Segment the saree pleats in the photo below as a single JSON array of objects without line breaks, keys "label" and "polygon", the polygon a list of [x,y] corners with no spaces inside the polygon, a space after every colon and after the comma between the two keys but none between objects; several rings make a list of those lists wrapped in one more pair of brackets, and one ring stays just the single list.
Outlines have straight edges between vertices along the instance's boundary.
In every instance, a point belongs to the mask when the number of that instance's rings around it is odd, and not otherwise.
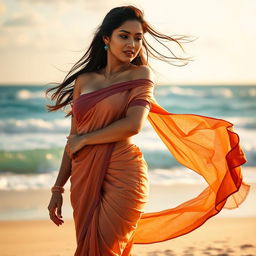
[{"label": "saree pleats", "polygon": [[[72,201],[74,212],[74,219],[76,224],[76,228],[78,244],[75,255],[130,255],[129,243],[137,226],[137,223],[144,211],[145,205],[148,199],[148,185],[147,166],[139,149],[135,144],[125,144],[117,147],[110,158],[103,160],[108,164],[108,168],[104,176],[104,183],[100,185],[96,182],[92,183],[93,181],[89,174],[84,176],[89,176],[88,181],[90,180],[90,185],[83,181],[80,181],[86,185],[77,184],[77,191],[74,184],[76,177],[72,175],[72,181],[73,185],[71,189],[72,193]],[[81,187],[79,190],[79,185],[90,188],[80,195],[82,201],[76,205],[77,196],[81,191]],[[95,158],[94,173],[94,178],[98,173],[101,174],[101,170],[96,168],[96,163],[101,165],[98,158]],[[122,254],[126,248],[127,254]],[[97,188],[101,188],[99,194]],[[98,176],[95,180],[100,180]],[[99,151],[99,148],[94,150]]]},{"label": "saree pleats", "polygon": [[122,141],[101,144],[87,145],[71,156],[72,162],[70,197],[75,224],[77,245],[75,256],[131,256],[132,244],[143,244],[156,243],[186,234],[202,225],[206,220],[215,215],[223,208],[233,209],[239,206],[247,196],[250,186],[243,182],[241,167],[247,160],[239,144],[239,137],[233,130],[233,125],[225,120],[192,114],[174,114],[167,111],[158,104],[153,96],[153,82],[147,79],[137,79],[111,85],[111,86],[81,96],[73,102],[72,110],[78,129],[78,133],[87,133],[104,127],[125,116],[128,108],[137,105],[150,109],[148,120],[169,151],[179,163],[203,177],[207,186],[199,195],[173,208],[166,206],[166,210],[155,212],[145,213],[145,207],[149,197],[149,190],[148,167],[140,148],[135,145]]}]

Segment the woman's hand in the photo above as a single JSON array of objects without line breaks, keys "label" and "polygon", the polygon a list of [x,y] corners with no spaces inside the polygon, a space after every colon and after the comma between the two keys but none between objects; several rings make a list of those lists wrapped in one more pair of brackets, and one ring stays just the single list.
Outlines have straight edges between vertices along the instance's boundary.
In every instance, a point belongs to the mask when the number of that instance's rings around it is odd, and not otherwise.
[{"label": "woman's hand", "polygon": [[67,146],[69,154],[71,155],[77,152],[78,151],[84,146],[82,142],[83,137],[80,135],[72,134],[68,136],[67,137]]},{"label": "woman's hand", "polygon": [[[64,223],[64,221],[60,218],[62,218],[61,213],[61,209],[63,201],[62,194],[59,192],[52,192],[52,196],[49,204],[48,207],[50,218],[55,224],[59,226],[60,225]],[[56,208],[57,210],[57,215],[56,212]]]}]

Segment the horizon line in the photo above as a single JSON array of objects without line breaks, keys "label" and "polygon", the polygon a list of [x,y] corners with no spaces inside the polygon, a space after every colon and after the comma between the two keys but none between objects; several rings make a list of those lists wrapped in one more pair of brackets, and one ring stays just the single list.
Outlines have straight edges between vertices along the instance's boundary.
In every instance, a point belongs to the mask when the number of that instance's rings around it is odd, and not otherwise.
[{"label": "horizon line", "polygon": [[[166,83],[156,82],[157,85],[166,86],[256,86],[256,82],[254,83],[216,83],[173,83]],[[0,86],[47,86],[47,84],[48,83],[0,83]],[[49,86],[52,84],[50,83],[48,85]]]}]

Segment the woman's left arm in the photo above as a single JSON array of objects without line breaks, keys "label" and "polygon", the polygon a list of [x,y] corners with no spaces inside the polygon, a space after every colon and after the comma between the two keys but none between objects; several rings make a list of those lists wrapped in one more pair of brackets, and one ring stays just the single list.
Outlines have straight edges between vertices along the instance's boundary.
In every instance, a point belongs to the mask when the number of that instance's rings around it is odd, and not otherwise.
[{"label": "woman's left arm", "polygon": [[142,128],[147,117],[149,112],[149,108],[143,106],[135,105],[128,108],[126,115],[124,118],[118,120],[103,128],[89,133],[77,135],[71,135],[67,136],[68,140],[67,143],[72,154],[76,152],[86,145],[95,144],[109,143],[118,141],[123,140],[138,133]]}]

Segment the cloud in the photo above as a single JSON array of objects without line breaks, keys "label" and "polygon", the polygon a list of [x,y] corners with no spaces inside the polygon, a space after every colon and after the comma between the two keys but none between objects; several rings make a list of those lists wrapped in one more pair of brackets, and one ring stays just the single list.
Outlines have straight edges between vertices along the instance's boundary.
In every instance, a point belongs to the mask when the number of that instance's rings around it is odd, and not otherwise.
[{"label": "cloud", "polygon": [[21,12],[19,8],[18,11],[5,16],[5,19],[1,25],[0,34],[0,50],[7,49],[10,51],[16,48],[18,49],[26,47],[32,47],[32,48],[36,47],[38,41],[40,43],[44,40],[47,29],[46,24],[47,18],[38,12],[32,11],[29,9],[25,9]]},{"label": "cloud", "polygon": [[8,27],[25,26],[30,26],[35,25],[36,21],[32,18],[34,17],[21,16],[19,17],[14,17],[6,20],[2,25],[3,26]]},{"label": "cloud", "polygon": [[80,0],[73,0],[72,2],[69,0],[20,0],[23,2],[28,2],[34,4],[40,3],[47,4],[53,4],[57,2],[57,3],[62,2],[66,2],[71,4],[75,2],[80,2]]},{"label": "cloud", "polygon": [[99,12],[104,11],[105,14],[111,9],[118,6],[127,5],[131,4],[136,3],[136,0],[132,0],[128,3],[124,0],[120,0],[118,4],[116,4],[116,1],[112,0],[72,0],[74,1],[66,0],[21,0],[20,2],[24,3],[28,3],[30,5],[34,5],[34,6],[38,5],[49,6],[57,6],[59,9],[59,11],[64,11],[67,7],[68,9],[74,7],[79,8],[85,11],[89,10],[95,12],[95,13]]}]

